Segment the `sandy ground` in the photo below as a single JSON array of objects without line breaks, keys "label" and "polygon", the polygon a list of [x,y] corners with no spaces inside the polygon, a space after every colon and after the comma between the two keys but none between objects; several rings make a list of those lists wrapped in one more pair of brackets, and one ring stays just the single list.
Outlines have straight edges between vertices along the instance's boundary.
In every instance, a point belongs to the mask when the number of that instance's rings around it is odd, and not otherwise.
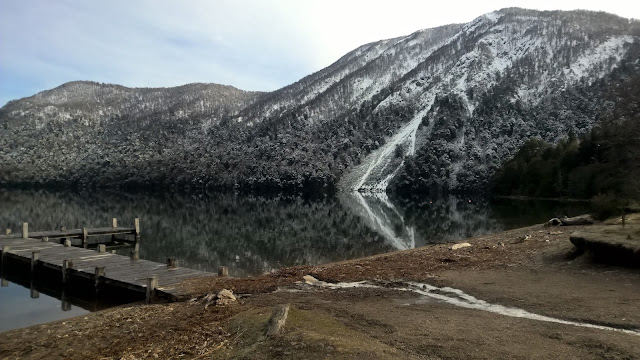
[{"label": "sandy ground", "polygon": [[[481,310],[460,307],[434,298],[396,289],[406,287],[406,281],[416,281],[440,287],[448,286],[485,301],[559,319],[621,329],[640,329],[640,268],[626,268],[596,263],[587,255],[577,256],[568,238],[570,232],[581,227],[546,228],[540,225],[466,240],[472,246],[455,250],[444,244],[315,267],[295,267],[248,279],[215,278],[192,281],[184,285],[197,298],[225,287],[240,295],[236,303],[226,306],[205,306],[201,301],[146,305],[130,305],[63,321],[10,331],[0,335],[0,358],[7,359],[157,359],[340,359],[345,358],[390,359],[640,359],[640,336],[612,330],[588,328],[508,316]],[[279,304],[291,304],[291,309],[282,335],[265,337],[266,325],[273,308]],[[301,284],[304,274],[330,283],[368,280],[379,288],[331,289]]]}]

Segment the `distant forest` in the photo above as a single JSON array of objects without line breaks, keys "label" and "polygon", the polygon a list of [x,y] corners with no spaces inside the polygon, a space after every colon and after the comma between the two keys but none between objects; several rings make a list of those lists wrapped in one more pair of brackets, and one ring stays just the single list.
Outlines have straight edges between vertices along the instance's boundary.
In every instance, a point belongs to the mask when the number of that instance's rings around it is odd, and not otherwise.
[{"label": "distant forest", "polygon": [[627,199],[640,197],[640,117],[637,96],[640,92],[640,81],[634,81],[634,92],[623,92],[615,95],[628,97],[627,101],[621,101],[625,106],[619,109],[617,119],[603,123],[580,137],[575,137],[572,133],[568,138],[554,145],[537,138],[531,139],[524,144],[510,161],[506,162],[491,179],[491,189],[493,193],[503,195],[518,195],[544,197],[592,198],[599,195]]},{"label": "distant forest", "polygon": [[[471,118],[466,114],[460,99],[450,95],[436,99],[433,107],[423,121],[423,127],[432,129],[426,145],[418,150],[415,157],[406,159],[406,164],[393,185],[399,194],[456,192],[489,192],[500,195],[519,195],[541,197],[553,197],[590,198],[598,194],[624,194],[637,196],[640,162],[640,61],[640,47],[634,45],[620,65],[607,76],[589,85],[577,86],[545,98],[535,106],[527,109],[518,102],[512,102],[514,90],[508,85],[514,81],[505,81],[483,97]],[[455,162],[461,158],[470,159],[459,166],[457,177],[451,180]],[[492,143],[492,139],[499,139],[490,147],[475,145],[481,143]],[[461,143],[464,138],[464,146],[458,147],[451,144]],[[457,186],[442,188],[448,182]],[[514,149],[515,155],[509,156],[509,149]],[[564,139],[557,134],[564,134]]]}]

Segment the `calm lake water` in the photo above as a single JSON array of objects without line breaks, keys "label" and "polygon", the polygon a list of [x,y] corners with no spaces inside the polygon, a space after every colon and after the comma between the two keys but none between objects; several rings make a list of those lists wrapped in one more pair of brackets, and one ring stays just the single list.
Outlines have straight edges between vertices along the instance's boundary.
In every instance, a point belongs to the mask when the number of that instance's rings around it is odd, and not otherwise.
[{"label": "calm lake water", "polygon": [[[490,202],[486,200],[461,198],[402,200],[390,199],[384,195],[344,194],[318,201],[287,197],[268,198],[242,195],[200,195],[166,194],[159,195],[99,192],[80,193],[39,191],[0,190],[0,229],[9,228],[19,232],[22,222],[28,222],[30,231],[58,229],[62,225],[71,228],[110,226],[112,217],[118,218],[119,226],[133,226],[134,217],[140,217],[142,237],[140,248],[140,258],[164,263],[167,257],[176,257],[180,266],[215,272],[220,265],[229,266],[230,276],[241,277],[259,274],[286,266],[326,263],[422,246],[428,244],[454,241],[469,237],[543,222],[553,217],[564,215],[572,216],[587,212],[585,204],[542,201],[503,200]],[[0,288],[0,319],[4,323],[14,310],[6,305],[9,297],[16,297],[16,285]],[[59,301],[50,311],[61,312]],[[29,301],[29,289],[25,289],[25,301]]]},{"label": "calm lake water", "polygon": [[88,313],[89,311],[80,307],[64,303],[59,299],[38,292],[34,293],[29,289],[5,280],[0,288],[0,332],[9,330],[63,319],[81,315]]}]

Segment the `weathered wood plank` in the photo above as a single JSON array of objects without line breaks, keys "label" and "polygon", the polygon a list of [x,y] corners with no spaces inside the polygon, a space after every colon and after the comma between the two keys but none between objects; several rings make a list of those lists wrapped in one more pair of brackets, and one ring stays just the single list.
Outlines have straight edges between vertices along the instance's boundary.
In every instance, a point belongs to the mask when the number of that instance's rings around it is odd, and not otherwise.
[{"label": "weathered wood plank", "polygon": [[[83,229],[72,229],[68,230],[59,230],[37,231],[28,231],[28,238],[40,238],[44,237],[55,238],[65,238],[70,237],[81,238],[84,233]],[[121,227],[117,228],[109,227],[104,227],[100,228],[86,228],[87,236],[101,236],[125,234],[136,235],[136,227],[126,227],[128,228]],[[12,234],[0,235],[0,239],[22,238],[23,234],[21,233],[10,233]]]},{"label": "weathered wood plank", "polygon": [[[41,271],[44,267],[64,274],[65,281],[73,277],[81,277],[96,281],[96,268],[100,269],[98,277],[101,284],[109,284],[141,292],[146,292],[147,280],[153,276],[157,277],[157,291],[166,293],[175,296],[179,296],[182,290],[178,287],[185,279],[203,276],[211,276],[211,274],[196,270],[178,267],[170,267],[165,264],[144,260],[132,260],[128,257],[116,254],[104,253],[78,247],[66,247],[55,242],[43,242],[30,237],[35,233],[29,233],[30,238],[24,239],[20,237],[14,238],[0,238],[0,245],[7,246],[10,250],[5,254],[12,259],[17,259],[29,264],[37,264],[36,271]],[[57,233],[62,237],[73,237],[74,230],[47,232],[47,234]],[[67,261],[67,266],[62,265]]]}]

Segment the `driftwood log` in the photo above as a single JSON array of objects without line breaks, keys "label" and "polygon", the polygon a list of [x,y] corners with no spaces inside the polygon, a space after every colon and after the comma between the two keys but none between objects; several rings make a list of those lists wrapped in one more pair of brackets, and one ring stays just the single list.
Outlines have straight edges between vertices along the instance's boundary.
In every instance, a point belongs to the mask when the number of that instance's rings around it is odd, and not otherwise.
[{"label": "driftwood log", "polygon": [[285,305],[279,305],[275,307],[269,320],[266,333],[267,337],[279,335],[286,322],[290,306],[289,303]]},{"label": "driftwood log", "polygon": [[547,226],[559,226],[557,225],[565,226],[588,225],[594,224],[593,218],[588,214],[582,215],[570,218],[566,216],[562,218],[553,218],[547,222]]}]

